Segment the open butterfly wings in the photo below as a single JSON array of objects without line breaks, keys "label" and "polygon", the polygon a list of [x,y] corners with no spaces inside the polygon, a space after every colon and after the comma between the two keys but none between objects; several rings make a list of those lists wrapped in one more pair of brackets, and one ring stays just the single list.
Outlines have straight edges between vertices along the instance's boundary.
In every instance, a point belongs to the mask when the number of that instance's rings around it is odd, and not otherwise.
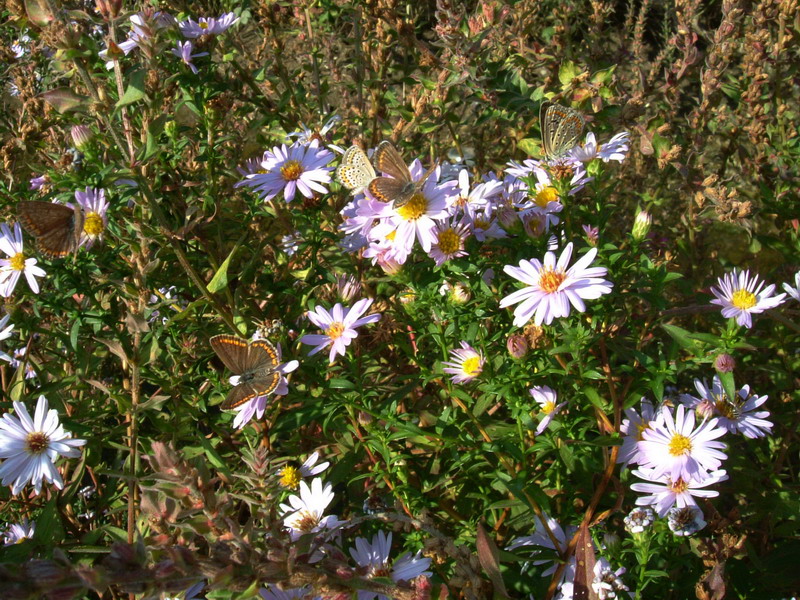
[{"label": "open butterfly wings", "polygon": [[266,395],[274,391],[280,382],[281,375],[277,368],[279,364],[278,353],[275,347],[266,340],[260,340],[248,341],[233,335],[217,335],[210,339],[211,346],[228,369],[240,377],[240,382],[231,389],[221,407],[224,410],[238,407],[258,396]]},{"label": "open butterfly wings", "polygon": [[391,142],[383,141],[379,145],[373,156],[373,160],[376,170],[382,173],[386,173],[392,177],[379,176],[372,180],[368,187],[371,194],[380,201],[387,203],[392,202],[395,208],[400,208],[409,202],[413,196],[421,190],[425,182],[436,169],[436,163],[417,181],[413,181],[408,167]]},{"label": "open butterfly wings", "polygon": [[559,157],[577,144],[585,127],[585,120],[582,114],[574,109],[550,102],[543,102],[540,108],[540,122],[544,154],[546,158],[554,158]]},{"label": "open butterfly wings", "polygon": [[72,207],[55,203],[36,201],[24,201],[17,204],[17,216],[23,228],[36,239],[38,249],[47,256],[53,258],[63,257],[70,253],[76,252],[79,247],[84,218],[83,212],[79,205]]},{"label": "open butterfly wings", "polygon": [[365,152],[359,146],[352,146],[345,152],[340,165],[336,171],[337,179],[354,194],[358,193],[368,186],[371,181],[375,179],[376,173]]}]

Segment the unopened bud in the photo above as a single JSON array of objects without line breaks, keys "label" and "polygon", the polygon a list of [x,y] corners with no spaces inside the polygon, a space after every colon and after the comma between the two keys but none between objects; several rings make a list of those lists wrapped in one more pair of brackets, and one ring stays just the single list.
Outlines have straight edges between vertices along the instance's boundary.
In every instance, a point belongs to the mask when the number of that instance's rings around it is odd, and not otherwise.
[{"label": "unopened bud", "polygon": [[714,363],[714,366],[717,371],[721,373],[728,373],[734,370],[736,365],[735,360],[731,355],[724,353],[717,356]]},{"label": "unopened bud", "polygon": [[635,240],[641,242],[647,235],[651,226],[651,216],[646,211],[642,210],[636,215],[632,230],[632,235]]},{"label": "unopened bud", "polygon": [[93,137],[93,133],[91,129],[84,125],[74,125],[71,129],[71,136],[73,141],[73,145],[76,149],[81,150],[87,146]]},{"label": "unopened bud", "polygon": [[529,349],[529,345],[525,336],[521,334],[511,334],[507,340],[507,349],[511,357],[517,360],[522,359],[527,353]]},{"label": "unopened bud", "polygon": [[716,410],[715,404],[707,399],[705,399],[695,406],[695,412],[698,417],[703,420],[709,419],[715,416]]}]

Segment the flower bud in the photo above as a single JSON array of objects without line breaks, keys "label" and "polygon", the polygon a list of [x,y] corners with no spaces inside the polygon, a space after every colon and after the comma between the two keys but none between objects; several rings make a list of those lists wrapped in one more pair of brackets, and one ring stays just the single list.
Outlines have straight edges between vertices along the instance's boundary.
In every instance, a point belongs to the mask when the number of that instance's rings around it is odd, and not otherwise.
[{"label": "flower bud", "polygon": [[714,366],[717,371],[721,373],[727,373],[731,372],[735,369],[736,363],[733,357],[726,353],[724,353],[717,356],[714,363]]},{"label": "flower bud", "polygon": [[651,226],[651,216],[645,210],[640,210],[636,215],[632,230],[632,236],[635,241],[640,242],[647,236]]},{"label": "flower bud", "polygon": [[707,399],[703,399],[700,403],[695,406],[695,414],[702,420],[706,420],[711,418],[715,416],[716,411],[716,407],[714,403]]},{"label": "flower bud", "polygon": [[529,349],[529,345],[525,336],[521,334],[511,334],[507,340],[507,349],[511,357],[517,360],[522,359],[527,353]]},{"label": "flower bud", "polygon": [[597,246],[599,239],[599,228],[588,225],[583,225],[582,228],[585,234],[586,239],[590,246]]},{"label": "flower bud", "polygon": [[71,129],[71,136],[73,141],[73,145],[76,149],[81,150],[87,146],[93,137],[93,131],[84,125],[74,125]]}]

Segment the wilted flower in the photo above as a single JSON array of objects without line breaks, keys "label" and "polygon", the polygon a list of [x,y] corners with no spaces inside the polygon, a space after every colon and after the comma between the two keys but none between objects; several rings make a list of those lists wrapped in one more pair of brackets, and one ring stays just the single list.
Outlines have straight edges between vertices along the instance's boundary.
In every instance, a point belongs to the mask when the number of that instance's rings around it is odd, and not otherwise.
[{"label": "wilted flower", "polygon": [[614,599],[618,597],[617,593],[630,590],[620,578],[626,572],[626,568],[619,568],[614,572],[606,559],[601,557],[596,562],[593,569],[594,575],[591,586],[599,600]]},{"label": "wilted flower", "polygon": [[630,511],[628,515],[624,518],[625,527],[630,533],[635,534],[641,533],[646,529],[652,526],[655,520],[655,514],[652,508],[648,506],[637,507]]},{"label": "wilted flower", "polygon": [[678,507],[672,508],[667,514],[668,525],[671,531],[677,536],[685,537],[690,536],[704,528],[707,524],[703,517],[702,511],[697,506],[687,506],[682,508]]},{"label": "wilted flower", "polygon": [[512,334],[507,339],[507,349],[511,357],[517,360],[522,359],[527,353],[529,348],[527,340],[524,334]]}]

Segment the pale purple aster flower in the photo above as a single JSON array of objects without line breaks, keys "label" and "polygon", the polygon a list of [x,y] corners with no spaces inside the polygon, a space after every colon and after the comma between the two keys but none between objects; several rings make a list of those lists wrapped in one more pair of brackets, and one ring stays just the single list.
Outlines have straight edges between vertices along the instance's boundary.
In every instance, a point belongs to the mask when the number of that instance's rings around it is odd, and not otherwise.
[{"label": "pale purple aster flower", "polygon": [[794,281],[794,288],[788,283],[783,283],[783,288],[787,294],[789,294],[794,300],[800,301],[800,270],[795,274]]},{"label": "pale purple aster flower", "polygon": [[326,470],[330,463],[326,462],[316,464],[319,458],[319,452],[314,451],[299,468],[292,465],[285,466],[280,472],[280,484],[284,487],[290,489],[296,489],[302,479],[312,477]]},{"label": "pale purple aster flower", "polygon": [[758,274],[750,277],[749,270],[741,271],[735,270],[718,279],[717,287],[712,287],[711,292],[716,298],[710,303],[722,307],[722,314],[726,319],[735,317],[738,324],[747,328],[752,328],[751,314],[757,314],[776,307],[784,302],[786,294],[773,295],[775,284],[764,287],[764,282],[759,280]]},{"label": "pale purple aster flower", "polygon": [[11,296],[22,274],[24,274],[29,286],[33,292],[38,294],[39,286],[36,277],[42,277],[46,275],[45,271],[37,266],[37,260],[26,256],[23,251],[23,239],[21,225],[15,222],[13,231],[5,224],[0,224],[0,248],[9,258],[0,259],[0,295],[7,297]]},{"label": "pale purple aster flower", "polygon": [[528,391],[531,395],[541,407],[540,412],[544,414],[544,417],[538,426],[535,432],[537,436],[544,432],[550,424],[554,417],[567,403],[564,402],[556,404],[557,394],[553,389],[548,386],[535,386]]},{"label": "pale purple aster flower", "polygon": [[171,50],[172,53],[183,61],[191,70],[195,74],[199,73],[197,67],[192,63],[192,59],[210,54],[207,52],[192,53],[193,49],[193,45],[191,41],[182,42],[178,41],[175,48]]},{"label": "pale purple aster flower", "polygon": [[[237,171],[245,178],[249,175],[266,172],[262,165],[265,161],[269,161],[272,157],[272,155],[269,151],[265,151],[261,156],[253,157],[247,160],[243,166],[237,167]],[[234,189],[245,185],[247,180],[245,179],[234,184]]]},{"label": "pale purple aster flower", "polygon": [[377,313],[362,317],[374,300],[367,298],[358,301],[350,308],[345,310],[340,303],[336,303],[330,312],[320,306],[306,313],[310,321],[323,330],[325,334],[307,334],[300,339],[301,343],[316,346],[308,355],[313,355],[330,345],[329,361],[332,365],[337,354],[344,356],[348,345],[358,336],[356,328],[366,324],[377,322],[381,316]]},{"label": "pale purple aster flower", "polygon": [[272,585],[269,585],[258,592],[263,600],[322,600],[322,597],[313,595],[313,589],[309,586],[305,586],[301,588],[292,588],[284,590]]},{"label": "pale purple aster flower", "polygon": [[494,213],[496,209],[494,203],[487,203],[485,207],[481,210],[468,211],[466,218],[472,233],[478,241],[483,242],[489,239],[497,239],[504,238],[508,236],[507,232],[503,229]]},{"label": "pale purple aster flower", "polygon": [[211,18],[201,17],[196,21],[190,18],[179,23],[179,28],[183,36],[187,38],[196,38],[205,35],[217,35],[224,32],[239,20],[233,12],[228,12],[217,18]]},{"label": "pale purple aster flower", "polygon": [[30,36],[25,32],[16,42],[12,43],[10,47],[16,59],[22,58],[28,51],[27,46],[31,40]]},{"label": "pale purple aster flower", "polygon": [[24,362],[27,351],[27,346],[23,346],[14,350],[12,357],[5,353],[0,353],[0,359],[7,360],[12,368],[19,369],[25,363],[25,379],[31,379],[36,377],[36,372],[33,366],[30,362]]},{"label": "pale purple aster flower", "polygon": [[718,491],[702,489],[728,479],[725,469],[704,474],[702,478],[685,480],[681,478],[673,479],[666,474],[656,476],[651,469],[640,468],[631,472],[650,483],[634,483],[630,486],[632,490],[649,494],[636,499],[636,505],[652,505],[660,517],[664,517],[672,507],[697,506],[694,497],[710,498],[719,496]]},{"label": "pale purple aster flower", "polygon": [[36,524],[34,520],[29,522],[27,518],[24,518],[21,524],[11,524],[6,531],[2,532],[4,540],[4,545],[11,545],[21,543],[29,539],[32,539],[35,533]]},{"label": "pale purple aster flower", "polygon": [[699,380],[695,380],[695,386],[701,398],[696,398],[688,394],[681,395],[680,401],[689,407],[696,410],[700,407],[707,408],[713,415],[718,417],[719,425],[732,434],[740,433],[746,437],[752,439],[763,437],[772,430],[773,423],[765,419],[770,416],[769,411],[755,411],[769,399],[767,395],[761,396],[751,394],[749,385],[745,385],[738,391],[734,400],[729,399],[718,376],[715,375],[711,387]]},{"label": "pale purple aster flower", "polygon": [[488,180],[470,187],[469,174],[468,170],[463,169],[458,172],[458,195],[451,205],[450,210],[451,214],[455,214],[459,209],[472,218],[476,211],[480,211],[485,210],[492,200],[500,195],[502,190],[503,185],[501,181],[497,180]]},{"label": "pale purple aster flower", "polygon": [[240,185],[251,187],[262,196],[262,200],[269,201],[282,192],[286,201],[291,203],[297,191],[307,198],[312,198],[315,193],[326,194],[329,190],[322,184],[330,183],[332,167],[327,166],[333,158],[332,152],[320,147],[317,139],[308,144],[294,143],[290,148],[284,144],[265,154],[268,158],[261,162],[265,172],[247,175]]},{"label": "pale purple aster flower", "polygon": [[[629,589],[620,578],[627,570],[622,567],[614,571],[607,560],[601,556],[596,562],[593,568],[594,575],[591,586],[598,599],[603,600],[615,599],[623,596],[617,592],[627,592]],[[631,597],[627,593],[624,597]]]},{"label": "pale purple aster flower", "polygon": [[29,190],[38,190],[42,188],[45,184],[49,182],[48,176],[46,174],[30,179],[30,183]]},{"label": "pale purple aster flower", "polygon": [[443,362],[443,373],[454,375],[450,380],[456,384],[466,383],[471,381],[478,377],[481,373],[485,360],[482,353],[476,350],[465,341],[460,341],[461,349],[454,349],[450,350],[450,355],[453,362]]},{"label": "pale purple aster flower", "polygon": [[[556,520],[545,514],[545,519],[549,530],[555,538],[557,545],[553,541],[545,529],[539,516],[534,516],[534,534],[529,536],[522,536],[513,541],[506,549],[510,551],[516,549],[531,546],[556,552],[556,558],[540,559],[534,560],[529,563],[523,563],[523,571],[527,571],[533,566],[538,566],[551,563],[549,567],[541,573],[541,577],[547,577],[555,573],[561,563],[558,557],[565,553],[571,538],[577,529],[573,526],[568,526],[565,531]],[[574,581],[576,565],[575,557],[573,552],[562,574],[561,584]],[[539,554],[541,550],[534,550],[533,555]]]},{"label": "pale purple aster flower", "polygon": [[[10,315],[6,313],[0,320],[0,341],[6,340],[11,336],[14,329],[14,324],[7,325],[10,319]],[[0,359],[10,362],[14,359],[6,353],[0,350]]]},{"label": "pale purple aster flower", "polygon": [[[258,419],[262,418],[268,404],[270,396],[280,396],[288,394],[288,380],[285,375],[296,370],[299,365],[299,361],[293,360],[283,364],[282,359],[282,350],[279,342],[275,346],[278,356],[277,358],[279,365],[276,370],[281,374],[280,380],[275,389],[270,394],[257,396],[234,409],[238,411],[232,425],[236,429],[241,429],[254,417]],[[239,381],[239,376],[233,376],[228,380],[231,385],[238,385]],[[259,339],[258,333],[251,339]]]},{"label": "pale purple aster flower", "polygon": [[656,477],[667,473],[674,481],[680,478],[686,481],[690,479],[701,479],[707,471],[717,470],[727,455],[720,451],[726,444],[714,440],[726,434],[726,430],[718,426],[718,418],[705,421],[695,428],[695,414],[691,411],[687,412],[683,404],[678,404],[674,418],[668,406],[662,407],[661,414],[663,419],[656,421],[655,425],[642,432],[643,439],[639,444],[639,461],[642,466],[652,468]]},{"label": "pale purple aster flower", "polygon": [[[585,168],[581,162],[573,160],[568,154],[561,157],[554,158],[547,161],[541,161],[534,159],[527,159],[520,163],[513,161],[507,163],[506,173],[521,180],[535,176],[538,183],[544,186],[552,185],[552,180],[550,176],[550,167],[561,164],[565,164],[572,170],[572,176],[570,180],[569,195],[575,195],[584,188],[587,183],[591,182],[595,178],[587,176]],[[523,182],[526,190],[528,185]]]},{"label": "pale purple aster flower", "polygon": [[599,228],[594,226],[586,225],[582,225],[582,228],[586,237],[587,242],[592,246],[597,246],[599,239]]},{"label": "pale purple aster flower", "polygon": [[625,409],[625,413],[627,418],[623,420],[620,429],[620,433],[624,435],[623,442],[617,457],[617,462],[626,466],[631,463],[639,463],[639,444],[643,439],[643,431],[655,425],[655,422],[658,417],[652,403],[643,396],[641,399],[641,415],[632,407]]},{"label": "pale purple aster flower", "polygon": [[[379,531],[370,542],[361,537],[356,538],[355,547],[349,550],[352,557],[365,573],[365,578],[389,577],[396,582],[412,580],[421,575],[430,577],[433,573],[428,570],[432,559],[421,557],[419,552],[412,556],[410,552],[403,553],[392,565],[389,561],[392,539],[392,533],[385,534],[383,531]],[[365,590],[358,590],[358,600],[390,600],[385,595]]]},{"label": "pale purple aster flower", "polygon": [[703,517],[702,511],[696,506],[687,506],[685,507],[675,507],[670,510],[667,515],[668,525],[674,535],[682,537],[690,536],[704,528],[707,524]]},{"label": "pale purple aster flower", "polygon": [[105,193],[103,189],[99,189],[91,188],[87,186],[84,191],[78,190],[75,191],[75,199],[84,211],[84,220],[80,243],[87,248],[90,248],[96,240],[101,238],[106,228],[108,222],[107,213],[109,204],[105,198]]},{"label": "pale purple aster flower", "polygon": [[616,134],[607,142],[598,147],[598,157],[604,162],[616,161],[622,163],[627,156],[629,149],[629,133],[626,131]]},{"label": "pale purple aster flower", "polygon": [[85,439],[71,439],[71,433],[65,432],[59,421],[57,411],[49,408],[45,397],[40,394],[33,419],[29,414],[24,404],[14,401],[13,405],[17,416],[5,413],[0,421],[0,458],[5,459],[0,467],[0,475],[3,485],[11,485],[13,495],[19,493],[28,482],[32,484],[37,495],[41,492],[42,480],[54,484],[58,490],[63,489],[63,481],[59,472],[54,463],[59,455],[72,458],[80,457],[79,447],[87,443]]},{"label": "pale purple aster flower", "polygon": [[299,231],[297,231],[283,236],[281,238],[280,248],[290,257],[297,253],[300,247],[300,244],[304,241]]},{"label": "pale purple aster flower", "polygon": [[315,478],[309,486],[304,480],[299,483],[299,495],[288,496],[288,504],[281,504],[280,508],[284,516],[283,524],[289,531],[291,539],[295,541],[305,534],[318,532],[335,528],[341,523],[335,515],[324,516],[325,511],[334,498],[331,484],[324,484],[322,478]]},{"label": "pale purple aster flower", "polygon": [[554,252],[547,251],[543,263],[537,259],[520,261],[519,267],[507,265],[503,268],[507,274],[525,283],[526,287],[511,294],[501,300],[500,307],[504,308],[517,303],[521,303],[514,311],[514,326],[521,327],[533,317],[536,325],[544,323],[549,325],[555,318],[568,316],[570,312],[570,304],[581,313],[585,310],[584,299],[596,299],[611,292],[612,283],[603,279],[607,272],[605,267],[589,267],[597,254],[597,248],[592,248],[571,267],[567,268],[572,255],[573,245],[570,241],[564,249],[557,261]]},{"label": "pale purple aster flower", "polygon": [[469,228],[468,224],[464,221],[457,223],[452,220],[443,220],[436,223],[435,237],[435,242],[431,245],[429,256],[434,260],[436,265],[439,266],[452,259],[464,256],[468,254],[464,248],[465,243],[470,234]]}]

